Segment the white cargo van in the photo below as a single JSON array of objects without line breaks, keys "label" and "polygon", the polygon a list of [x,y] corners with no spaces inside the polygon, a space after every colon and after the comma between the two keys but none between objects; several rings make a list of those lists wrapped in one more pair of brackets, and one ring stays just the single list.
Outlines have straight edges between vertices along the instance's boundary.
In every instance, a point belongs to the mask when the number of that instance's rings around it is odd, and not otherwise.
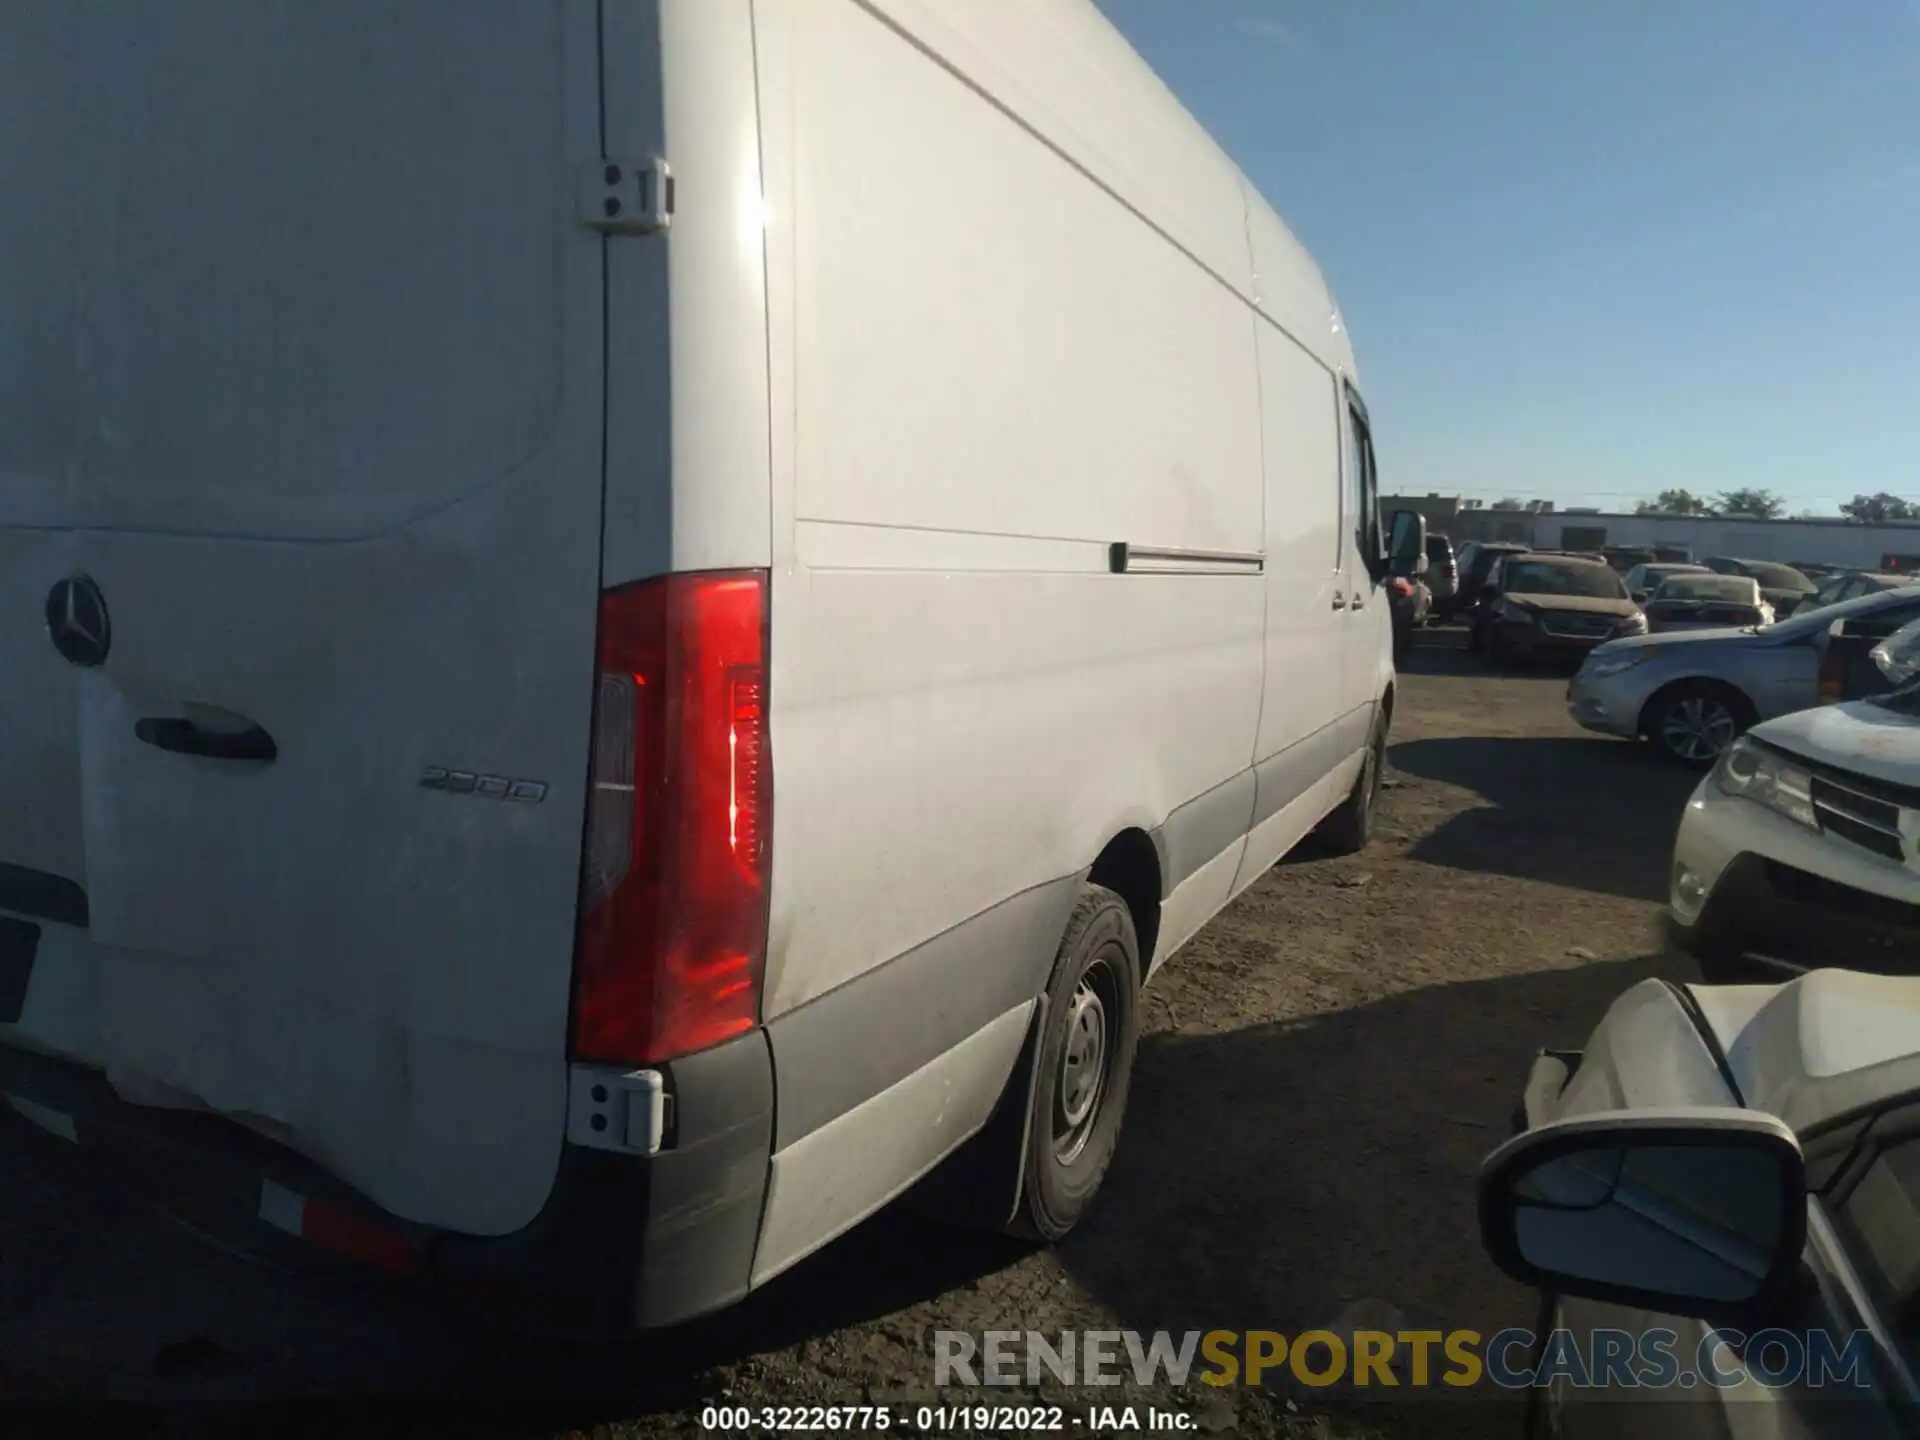
[{"label": "white cargo van", "polygon": [[1384,576],[1420,544],[1411,515],[1381,535],[1371,445],[1346,333],[1320,272],[1270,209],[1087,0],[474,0],[286,6],[204,0],[162,7],[12,6],[0,22],[0,792],[0,1087],[42,1127],[200,1177],[181,1191],[287,1246],[411,1270],[454,1293],[656,1325],[732,1302],[922,1179],[971,1217],[1055,1238],[1079,1218],[1114,1152],[1136,1036],[1136,988],[1182,941],[1314,828],[1347,848],[1366,842],[1394,691]]}]

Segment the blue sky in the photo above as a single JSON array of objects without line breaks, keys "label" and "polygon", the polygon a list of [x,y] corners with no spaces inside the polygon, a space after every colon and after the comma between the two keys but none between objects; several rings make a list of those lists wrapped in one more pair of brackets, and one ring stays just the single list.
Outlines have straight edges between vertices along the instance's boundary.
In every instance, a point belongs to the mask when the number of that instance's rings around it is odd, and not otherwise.
[{"label": "blue sky", "polygon": [[1381,451],[1383,489],[1623,507],[1672,485],[1707,493],[1752,484],[1786,496],[1790,510],[1831,514],[1850,495],[1884,490],[1920,501],[1920,0],[1098,0],[1106,13],[1242,167],[1322,263],[1349,322]]}]

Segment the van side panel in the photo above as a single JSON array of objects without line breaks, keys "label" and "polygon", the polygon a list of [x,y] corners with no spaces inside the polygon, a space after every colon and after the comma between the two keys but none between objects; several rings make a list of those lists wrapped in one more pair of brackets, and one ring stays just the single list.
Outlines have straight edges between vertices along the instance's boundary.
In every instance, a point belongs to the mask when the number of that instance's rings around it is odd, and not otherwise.
[{"label": "van side panel", "polygon": [[[932,53],[940,34],[907,35],[854,0],[803,5],[755,4],[765,174],[775,489],[772,742],[776,766],[774,876],[766,1001],[782,1113],[761,1266],[783,1264],[857,1216],[824,1212],[792,1179],[810,1154],[869,1152],[881,1167],[858,1177],[862,1206],[912,1179],[920,1152],[907,1142],[975,1093],[982,1055],[1011,1063],[1003,1038],[964,1044],[1043,989],[1077,878],[1121,828],[1153,832],[1170,863],[1165,891],[1242,845],[1253,803],[1252,764],[1261,699],[1263,582],[1257,574],[1112,574],[1112,542],[1257,554],[1264,544],[1257,377],[1247,300],[1006,109]],[[1247,270],[1237,187],[1220,190]],[[912,985],[887,978],[938,953]],[[1221,163],[1195,146],[1196,171]]]},{"label": "van side panel", "polygon": [[[791,195],[770,197],[792,290],[794,568],[775,580],[776,882],[767,1015],[774,1018],[1035,884],[1083,869],[1120,824],[1153,825],[1250,765],[1259,700],[1262,589],[1257,576],[1107,574],[1110,542],[1247,552],[1262,548],[1257,387],[1246,307],[1238,297],[1026,129],[852,0],[800,8],[785,57],[763,36],[761,67],[791,74]],[[995,194],[994,221],[982,225],[976,196]]]},{"label": "van side panel", "polygon": [[[868,9],[960,76],[1088,173],[1238,293],[1254,295],[1248,249],[1241,215],[1243,182],[1236,168],[1118,31],[1100,13],[1093,0],[957,0],[862,0]],[[999,214],[995,197],[972,196],[983,218]]]},{"label": "van side panel", "polygon": [[1236,890],[1268,868],[1321,817],[1296,812],[1286,824],[1268,825],[1360,744],[1343,724],[1343,669],[1340,659],[1345,614],[1332,608],[1335,594],[1343,589],[1342,557],[1339,392],[1334,374],[1263,316],[1255,316],[1266,484],[1266,663],[1256,770],[1255,827]]}]

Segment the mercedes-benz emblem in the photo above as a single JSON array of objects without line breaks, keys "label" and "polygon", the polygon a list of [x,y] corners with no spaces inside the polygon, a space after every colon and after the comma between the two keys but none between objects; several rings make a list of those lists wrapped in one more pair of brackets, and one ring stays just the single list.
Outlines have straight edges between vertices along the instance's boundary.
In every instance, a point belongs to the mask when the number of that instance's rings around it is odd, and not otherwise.
[{"label": "mercedes-benz emblem", "polygon": [[79,575],[60,580],[49,592],[46,604],[46,622],[52,643],[63,657],[75,666],[96,667],[103,663],[109,652],[111,637],[110,617],[102,591],[90,577]]}]

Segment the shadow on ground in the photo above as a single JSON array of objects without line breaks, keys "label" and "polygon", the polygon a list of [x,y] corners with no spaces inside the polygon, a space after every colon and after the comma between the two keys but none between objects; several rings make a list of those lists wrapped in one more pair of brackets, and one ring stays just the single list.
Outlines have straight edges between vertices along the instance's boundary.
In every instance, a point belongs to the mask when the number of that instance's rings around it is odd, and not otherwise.
[{"label": "shadow on ground", "polygon": [[[726,1312],[670,1331],[612,1341],[529,1341],[467,1328],[432,1303],[324,1283],[317,1277],[279,1278],[250,1265],[223,1272],[220,1258],[112,1183],[108,1173],[8,1114],[0,1113],[0,1235],[34,1234],[35,1253],[0,1252],[0,1320],[35,1306],[36,1321],[59,1291],[85,1290],[67,1342],[37,1337],[41,1369],[28,1369],[21,1353],[0,1355],[0,1426],[12,1437],[85,1433],[162,1437],[237,1434],[543,1437],[720,1401],[724,1379],[715,1370],[750,1356],[802,1344],[964,1287],[1028,1255],[1032,1248],[1006,1239],[951,1230],[893,1206]],[[158,1285],[140,1273],[139,1256],[179,1242],[179,1260]],[[167,1316],[211,1312],[222,1326],[217,1347],[197,1331],[169,1329]],[[261,1285],[277,1291],[278,1307],[250,1292]],[[143,1396],[137,1403],[92,1397]],[[286,1395],[354,1397],[290,1400]]]},{"label": "shadow on ground", "polygon": [[1564,681],[1578,670],[1585,652],[1546,652],[1530,659],[1506,658],[1495,668],[1484,652],[1469,649],[1467,629],[1462,625],[1430,628],[1411,635],[1396,657],[1396,669],[1403,673],[1463,676],[1497,676],[1505,678],[1535,678]]},{"label": "shadow on ground", "polygon": [[[1362,1323],[1492,1331],[1529,1319],[1528,1296],[1496,1274],[1475,1243],[1474,1177],[1482,1157],[1501,1141],[1530,1055],[1542,1045],[1578,1045],[1623,988],[1674,963],[1654,957],[1420,989],[1305,1021],[1202,1036],[1152,1035],[1143,1042],[1121,1149],[1096,1212],[1056,1253],[1066,1269],[1124,1326],[1147,1330],[1300,1329],[1333,1323],[1362,1301]],[[952,1232],[892,1208],[729,1313],[681,1331],[611,1347],[476,1347],[470,1372],[432,1402],[255,1407],[244,1412],[243,1429],[296,1436],[342,1433],[535,1437],[676,1411],[721,1398],[714,1368],[885,1315],[971,1283],[1027,1253],[1013,1243]],[[213,1433],[212,1411],[102,1412],[65,1404],[55,1411],[9,1416],[10,1434],[73,1433],[76,1426],[132,1434]]]},{"label": "shadow on ground", "polygon": [[1654,757],[1627,743],[1569,737],[1413,739],[1390,748],[1392,768],[1412,776],[1473,790],[1488,804],[1456,812],[1412,847],[1412,858],[1456,869],[1506,875],[1655,902],[1664,902],[1674,834],[1698,776],[1660,764]]},{"label": "shadow on ground", "polygon": [[1076,1279],[1127,1326],[1146,1330],[1271,1329],[1294,1335],[1309,1327],[1475,1329],[1483,1335],[1532,1320],[1531,1296],[1500,1275],[1479,1251],[1474,1180],[1483,1157],[1504,1139],[1530,1058],[1541,1046],[1580,1046],[1616,996],[1639,979],[1684,976],[1680,961],[1652,957],[1425,988],[1301,1022],[1206,1036],[1156,1035],[1143,1043],[1122,1146],[1098,1209],[1058,1252]]}]

